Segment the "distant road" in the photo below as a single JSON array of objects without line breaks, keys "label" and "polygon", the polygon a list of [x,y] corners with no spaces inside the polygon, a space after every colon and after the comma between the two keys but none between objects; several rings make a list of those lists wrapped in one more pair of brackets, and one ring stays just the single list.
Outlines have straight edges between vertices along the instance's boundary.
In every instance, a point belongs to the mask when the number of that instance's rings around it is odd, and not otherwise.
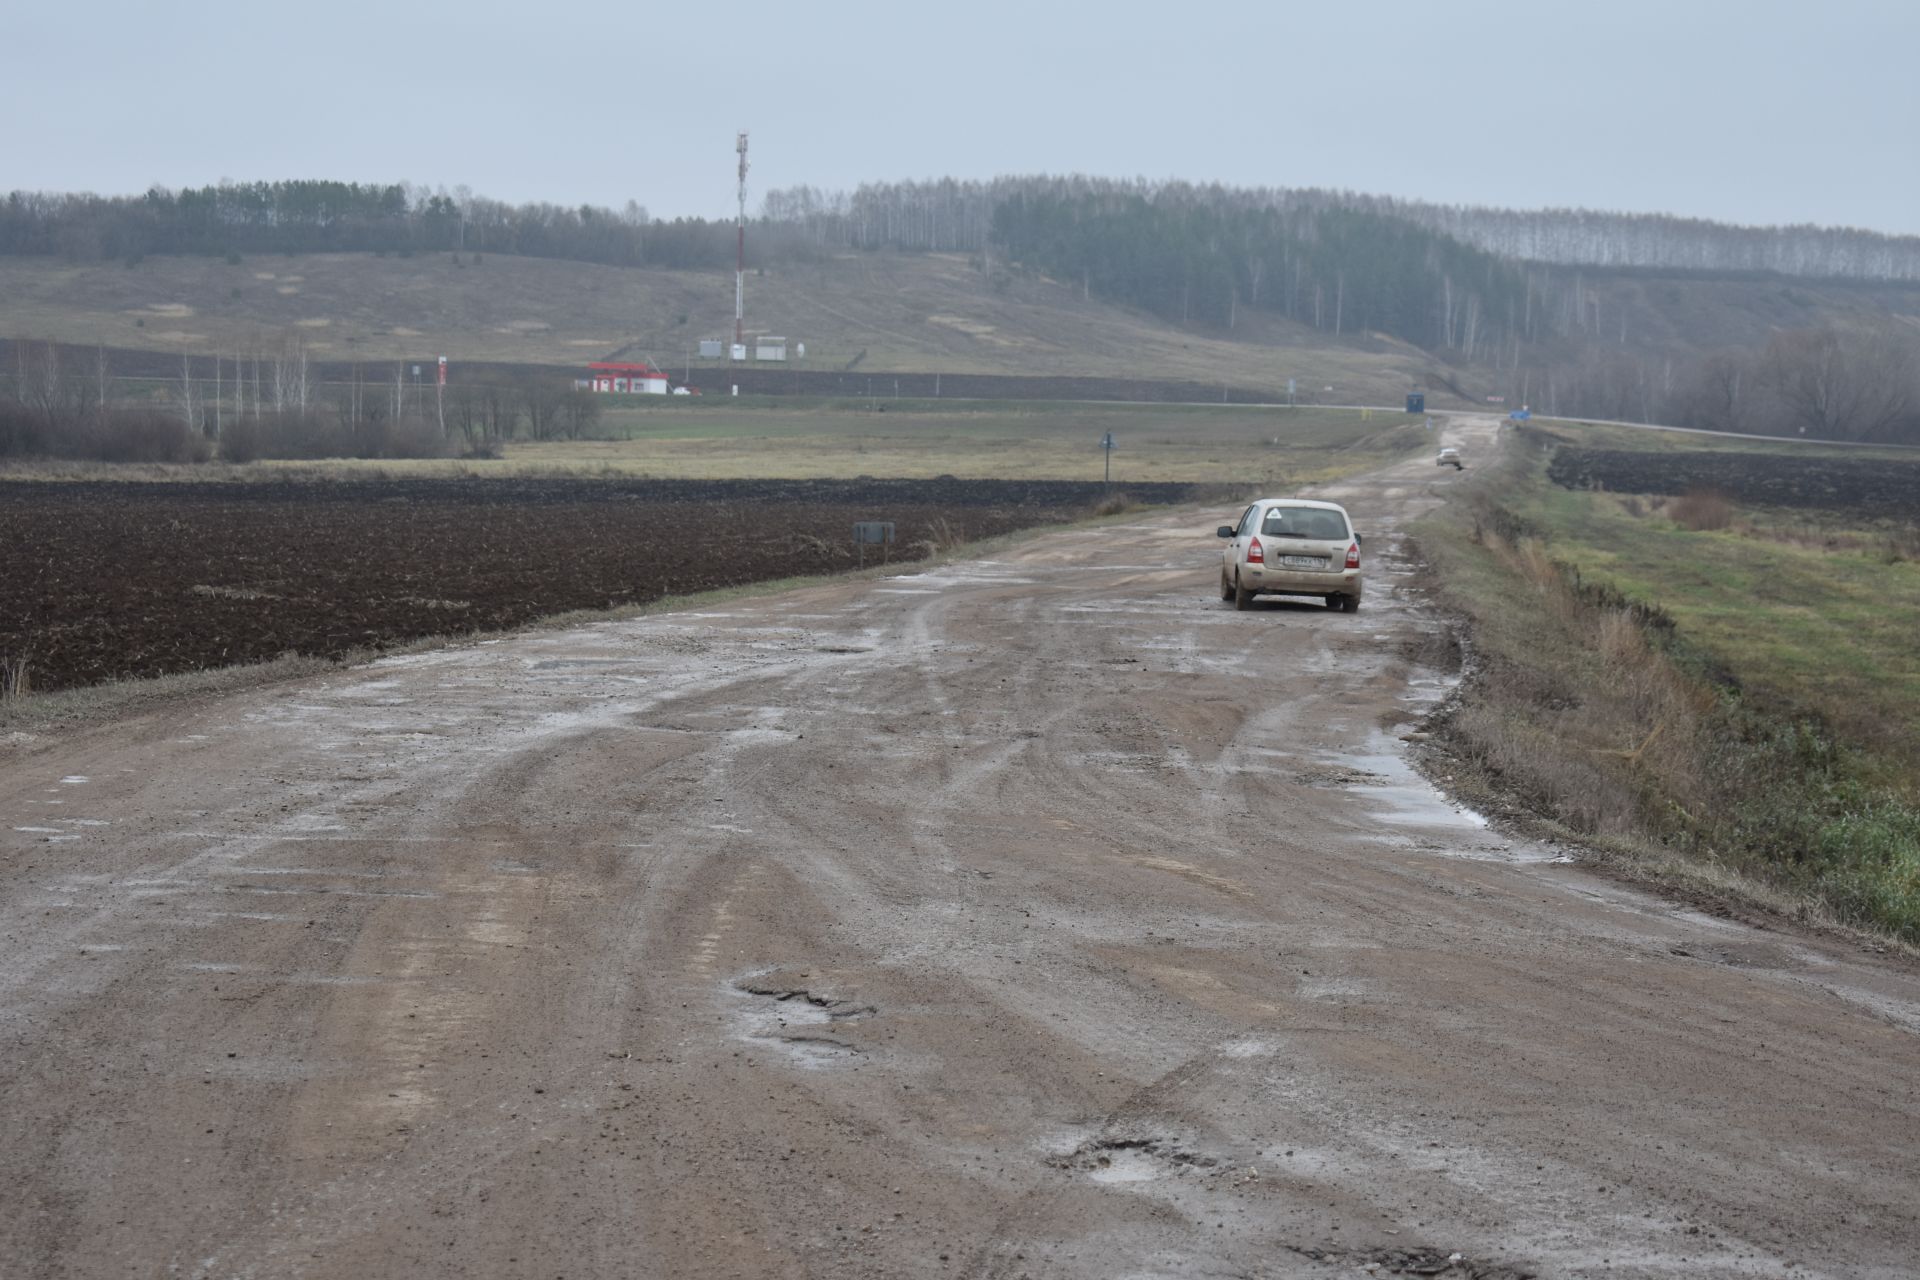
[{"label": "distant road", "polygon": [[1920,445],[1899,443],[1838,440],[1800,436],[1778,436],[1757,434],[1724,432],[1636,422],[1563,417],[1537,420],[1558,422],[1569,425],[1597,425],[1614,426],[1661,432],[1697,435],[1716,438],[1754,440],[1781,443],[1827,446],[1895,449],[1920,449]]}]

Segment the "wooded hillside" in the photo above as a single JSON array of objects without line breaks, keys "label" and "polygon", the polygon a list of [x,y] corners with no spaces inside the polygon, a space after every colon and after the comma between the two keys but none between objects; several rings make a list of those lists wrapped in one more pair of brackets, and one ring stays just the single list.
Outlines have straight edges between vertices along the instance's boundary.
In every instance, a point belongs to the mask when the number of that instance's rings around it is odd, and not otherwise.
[{"label": "wooded hillside", "polygon": [[[1433,384],[1470,400],[1530,403],[1550,413],[1885,439],[1920,437],[1920,369],[1911,326],[1920,322],[1920,239],[1846,229],[1737,227],[1657,215],[1451,207],[1343,192],[1104,179],[1073,175],[869,184],[847,193],[799,187],[769,192],[747,238],[750,269],[784,279],[798,315],[760,314],[790,331],[862,333],[844,359],[879,363],[884,347],[918,370],[1004,368],[1010,349],[1043,352],[1047,374],[1077,374],[1088,335],[1048,322],[1024,340],[999,320],[956,316],[952,303],[932,296],[863,330],[848,325],[867,306],[826,299],[877,253],[946,253],[969,268],[963,295],[1050,288],[1166,326],[1171,349],[1206,339],[1270,358],[1305,343],[1410,345],[1434,359]],[[734,227],[724,220],[653,221],[636,202],[621,210],[505,202],[396,184],[299,181],[233,184],[121,197],[16,192],[0,204],[0,256],[81,264],[192,256],[238,265],[243,254],[452,254],[454,267],[483,255],[695,272],[732,267]],[[938,327],[977,347],[914,367],[904,353]],[[632,339],[683,346],[650,311],[608,315]],[[664,314],[682,329],[701,311],[699,281],[685,281]],[[157,316],[232,310],[250,286],[235,282],[229,302],[159,302]],[[493,327],[511,334],[554,327],[526,308]],[[92,339],[65,325],[10,336]],[[1222,360],[1221,383],[1247,381],[1238,358]],[[333,315],[301,313],[289,323],[325,327]],[[310,286],[298,281],[274,286],[293,296]],[[367,316],[367,336],[383,332],[379,317]]]}]

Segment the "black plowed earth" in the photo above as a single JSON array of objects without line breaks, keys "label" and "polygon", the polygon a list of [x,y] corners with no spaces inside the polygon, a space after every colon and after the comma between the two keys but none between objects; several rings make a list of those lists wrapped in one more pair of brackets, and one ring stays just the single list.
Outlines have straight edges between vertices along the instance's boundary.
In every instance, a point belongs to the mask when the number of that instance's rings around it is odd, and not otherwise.
[{"label": "black plowed earth", "polygon": [[[895,522],[894,561],[923,558],[930,542],[972,539],[1079,517],[1104,494],[1099,485],[1064,482],[900,481],[659,481],[481,480],[278,484],[0,483],[0,540],[8,557],[0,582],[0,661],[25,658],[31,688],[44,690],[265,660],[287,651],[327,657],[434,635],[509,628],[552,613],[636,603],[781,577],[834,572],[857,563],[851,532],[855,521]],[[1173,502],[1187,495],[1184,485],[1129,486],[1138,499]]]},{"label": "black plowed earth", "polygon": [[1554,483],[1566,488],[1603,489],[1619,493],[1680,495],[1697,490],[1713,490],[1742,503],[1781,507],[1850,510],[1878,518],[1911,520],[1920,517],[1920,461],[1800,457],[1778,454],[1713,452],[1650,452],[1562,447],[1555,450],[1547,472]]}]

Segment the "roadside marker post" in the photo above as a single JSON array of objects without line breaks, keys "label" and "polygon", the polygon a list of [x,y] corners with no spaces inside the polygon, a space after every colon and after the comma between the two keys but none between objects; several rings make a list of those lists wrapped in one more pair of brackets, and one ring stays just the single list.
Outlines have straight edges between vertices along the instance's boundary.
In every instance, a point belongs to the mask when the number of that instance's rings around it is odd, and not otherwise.
[{"label": "roadside marker post", "polygon": [[1100,444],[1104,454],[1103,483],[1110,485],[1111,454],[1115,447],[1114,435],[1110,432],[1103,434]]},{"label": "roadside marker post", "polygon": [[895,533],[895,522],[856,522],[853,527],[855,543],[859,553],[859,564],[863,569],[865,546],[870,545],[880,545],[883,549],[883,564],[887,561]]}]

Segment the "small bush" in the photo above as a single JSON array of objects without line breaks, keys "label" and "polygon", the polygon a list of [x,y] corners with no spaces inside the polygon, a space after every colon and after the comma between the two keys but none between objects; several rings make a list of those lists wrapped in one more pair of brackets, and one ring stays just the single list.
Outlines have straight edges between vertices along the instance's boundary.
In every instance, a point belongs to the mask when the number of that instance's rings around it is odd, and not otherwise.
[{"label": "small bush", "polygon": [[49,452],[49,434],[47,419],[14,399],[0,399],[0,456],[33,456]]},{"label": "small bush", "polygon": [[1731,525],[1733,517],[1733,506],[1724,496],[1711,490],[1695,489],[1667,504],[1666,515],[1681,527],[1696,531],[1724,530]]},{"label": "small bush", "polygon": [[95,426],[90,455],[104,462],[191,463],[206,461],[213,452],[212,443],[187,423],[171,415],[149,410],[135,410],[110,413]]},{"label": "small bush", "polygon": [[225,461],[242,464],[254,462],[262,456],[261,428],[258,422],[242,420],[226,427],[218,443],[220,457]]},{"label": "small bush", "polygon": [[362,456],[396,459],[412,459],[446,457],[450,451],[449,441],[433,422],[419,418],[409,418],[394,422],[383,422],[366,429]]}]

